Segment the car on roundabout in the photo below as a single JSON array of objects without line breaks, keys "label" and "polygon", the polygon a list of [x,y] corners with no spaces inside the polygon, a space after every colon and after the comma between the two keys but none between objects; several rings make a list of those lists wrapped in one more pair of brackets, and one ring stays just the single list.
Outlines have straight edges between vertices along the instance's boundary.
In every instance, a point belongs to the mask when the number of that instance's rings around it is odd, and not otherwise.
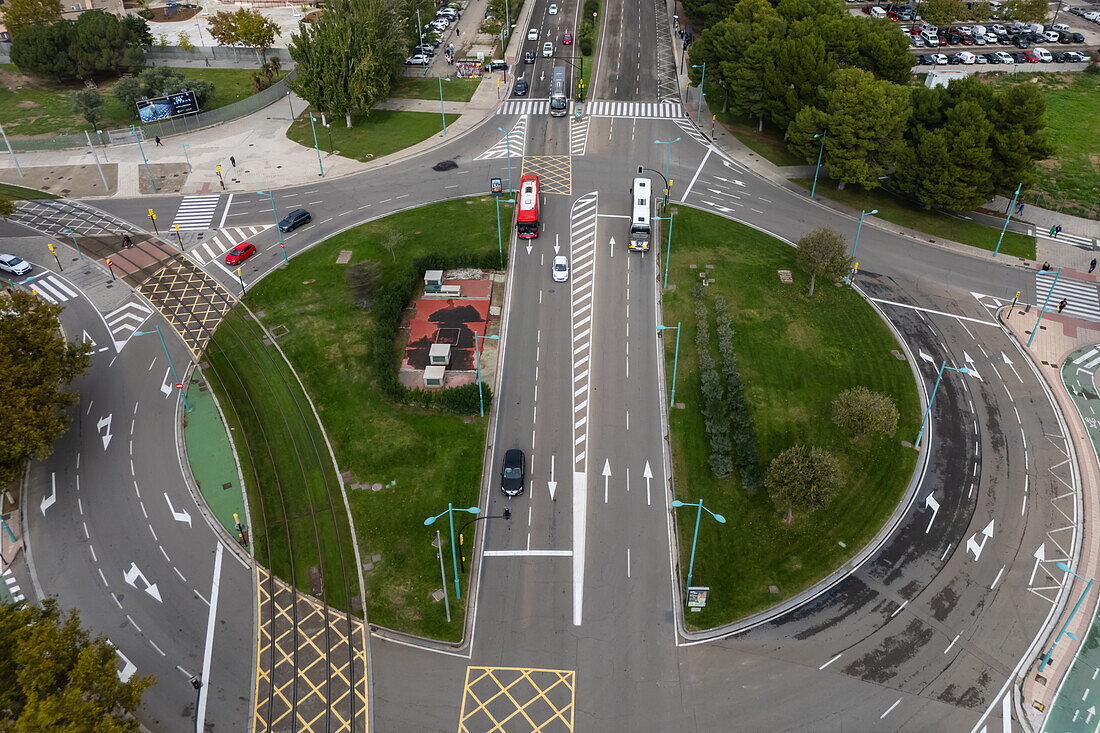
[{"label": "car on roundabout", "polygon": [[232,249],[226,254],[225,261],[225,265],[238,265],[242,263],[247,259],[256,254],[256,247],[248,242],[241,242]]},{"label": "car on roundabout", "polygon": [[16,275],[24,275],[30,272],[32,268],[31,264],[17,256],[9,254],[0,254],[0,270]]}]

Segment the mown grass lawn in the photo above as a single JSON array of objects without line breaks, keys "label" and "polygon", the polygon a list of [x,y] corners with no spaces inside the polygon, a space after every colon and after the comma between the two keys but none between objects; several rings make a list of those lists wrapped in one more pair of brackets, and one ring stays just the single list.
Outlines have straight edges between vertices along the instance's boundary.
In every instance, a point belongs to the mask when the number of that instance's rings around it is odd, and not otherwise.
[{"label": "mown grass lawn", "polygon": [[[271,329],[285,323],[290,333],[278,339],[314,401],[342,471],[351,471],[355,482],[384,484],[382,491],[347,491],[364,562],[379,553],[382,558],[365,575],[367,617],[372,624],[451,641],[460,639],[465,608],[451,597],[452,623],[446,624],[443,604],[431,601],[430,593],[442,585],[433,541],[436,527],[426,527],[423,520],[446,509],[448,501],[459,507],[478,504],[486,424],[481,418],[396,405],[379,391],[366,364],[369,351],[366,341],[372,322],[368,309],[359,304],[353,273],[376,267],[381,283],[403,271],[415,258],[430,253],[479,251],[496,244],[496,210],[492,199],[480,198],[440,203],[377,220],[335,236],[291,260],[289,268],[276,270],[250,291],[245,301],[256,311],[264,311],[263,323]],[[393,256],[381,245],[392,231],[401,236]],[[350,266],[334,263],[341,250],[352,251]],[[394,368],[404,346],[394,343]],[[440,222],[446,222],[447,237],[440,236]],[[448,559],[448,583],[453,582]],[[449,541],[443,524],[444,543]]]},{"label": "mown grass lawn", "polygon": [[[994,252],[1001,234],[1001,230],[932,210],[928,210],[918,203],[907,200],[880,188],[866,191],[856,185],[838,191],[835,182],[823,177],[818,180],[816,193],[848,206],[857,211],[879,210],[875,216],[889,222],[937,237]],[[1035,260],[1036,244],[1035,237],[1007,231],[1004,235],[1000,249],[1002,254]],[[791,179],[806,189],[812,189],[813,178]]]},{"label": "mown grass lawn", "polygon": [[[682,322],[676,400],[686,406],[670,413],[676,495],[686,502],[699,502],[728,519],[725,526],[703,517],[692,583],[713,588],[706,611],[687,616],[693,627],[708,627],[734,621],[798,593],[839,567],[874,536],[900,501],[914,469],[917,454],[900,443],[915,438],[921,416],[911,366],[890,353],[899,348],[891,332],[871,307],[852,291],[819,280],[813,298],[807,297],[809,278],[795,268],[795,250],[759,232],[716,216],[680,206],[676,218],[671,280],[678,287],[664,296],[664,323]],[[820,446],[836,454],[843,467],[847,482],[830,506],[785,525],[783,508],[774,506],[764,490],[746,491],[737,479],[715,480],[707,465],[709,445],[699,410],[701,400],[693,297],[690,292],[702,271],[717,281],[706,290],[714,340],[713,296],[725,296],[733,319],[735,350],[755,426],[762,469],[780,452],[798,442]],[[859,385],[894,397],[900,413],[899,431],[894,437],[854,444],[831,420],[831,402],[841,391]],[[686,579],[696,511],[682,508],[678,515],[681,567]],[[671,376],[674,338],[666,338],[667,374]],[[777,270],[792,270],[794,284],[780,284]]]},{"label": "mown grass lawn", "polygon": [[[349,129],[343,120],[329,120],[331,126],[326,128],[321,125],[319,115],[314,113],[317,142],[321,150],[333,152],[343,157],[355,159],[363,162],[401,150],[416,144],[442,131],[443,116],[438,113],[404,111],[374,110],[367,118],[353,118],[353,126]],[[308,112],[302,112],[287,130],[287,137],[296,143],[310,148],[314,148],[314,135]],[[446,114],[447,126],[452,125],[461,115]]]},{"label": "mown grass lawn", "polygon": [[[86,129],[94,130],[84,119],[72,111],[70,97],[73,92],[83,88],[83,83],[73,82],[59,84],[24,75],[12,64],[0,64],[0,115],[8,135],[23,136],[78,133]],[[203,105],[203,110],[217,109],[256,93],[249,69],[179,68],[186,78],[207,79],[216,85],[214,95]],[[98,89],[104,101],[103,119],[96,123],[99,130],[125,128],[136,121],[136,112],[125,110],[111,92],[116,79],[99,82]]]},{"label": "mown grass lawn", "polygon": [[37,199],[55,199],[59,198],[57,195],[46,192],[11,184],[0,183],[0,198],[5,198],[13,201]]},{"label": "mown grass lawn", "polygon": [[[438,79],[434,78],[418,78],[403,76],[398,76],[391,87],[390,96],[396,98],[423,99],[438,100],[440,92]],[[444,101],[469,102],[481,82],[481,79],[459,79],[455,78],[442,83]]]}]

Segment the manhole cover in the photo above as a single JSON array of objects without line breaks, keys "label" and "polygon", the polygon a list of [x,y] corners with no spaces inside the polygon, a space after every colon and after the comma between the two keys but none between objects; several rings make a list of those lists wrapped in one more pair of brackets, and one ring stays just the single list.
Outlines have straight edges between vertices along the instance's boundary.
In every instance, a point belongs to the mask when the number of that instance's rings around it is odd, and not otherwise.
[{"label": "manhole cover", "polygon": [[452,160],[447,160],[439,163],[433,166],[433,170],[438,171],[443,171],[452,170],[458,167],[456,163]]}]

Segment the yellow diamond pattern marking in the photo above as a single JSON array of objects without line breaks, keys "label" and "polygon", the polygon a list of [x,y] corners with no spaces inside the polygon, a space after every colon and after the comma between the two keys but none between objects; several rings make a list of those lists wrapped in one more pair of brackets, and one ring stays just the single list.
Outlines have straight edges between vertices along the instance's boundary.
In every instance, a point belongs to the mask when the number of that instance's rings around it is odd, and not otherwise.
[{"label": "yellow diamond pattern marking", "polygon": [[[295,732],[310,733],[353,731],[362,731],[367,729],[367,691],[365,649],[365,630],[361,620],[352,617],[350,628],[346,614],[324,606],[314,598],[294,590],[280,579],[271,579],[267,570],[257,567],[257,599],[259,620],[255,690],[256,706],[253,719],[255,733]],[[295,604],[298,617],[296,635],[294,620]],[[326,617],[330,626],[326,640]],[[272,608],[272,590],[275,596]]]},{"label": "yellow diamond pattern marking", "polygon": [[199,355],[223,316],[233,305],[235,300],[219,283],[194,263],[184,257],[176,256],[139,285],[139,292],[151,302],[177,332],[195,356]]},{"label": "yellow diamond pattern marking", "polygon": [[534,174],[539,176],[540,189],[542,193],[552,194],[571,195],[571,155],[550,155],[546,156],[524,156],[521,174]]},{"label": "yellow diamond pattern marking", "polygon": [[533,668],[469,666],[467,670],[459,723],[459,733],[572,733],[574,724],[575,682],[575,671]]}]

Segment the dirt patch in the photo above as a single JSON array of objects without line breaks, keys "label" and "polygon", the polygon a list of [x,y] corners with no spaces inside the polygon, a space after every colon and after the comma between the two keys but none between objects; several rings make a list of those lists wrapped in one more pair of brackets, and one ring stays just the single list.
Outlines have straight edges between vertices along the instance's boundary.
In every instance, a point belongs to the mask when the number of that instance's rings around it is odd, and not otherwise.
[{"label": "dirt patch", "polygon": [[150,9],[154,16],[148,21],[151,23],[159,23],[168,22],[173,23],[187,21],[199,14],[200,8],[196,7],[192,8],[178,7],[172,11],[171,15],[166,16],[166,6],[151,8]]},{"label": "dirt patch", "polygon": [[17,103],[16,107],[23,109],[31,109],[40,106],[38,103],[28,100],[24,100]]},{"label": "dirt patch", "polygon": [[30,86],[34,87],[39,86],[34,78],[15,71],[4,70],[0,72],[0,85],[10,90],[16,90],[26,86]]}]

